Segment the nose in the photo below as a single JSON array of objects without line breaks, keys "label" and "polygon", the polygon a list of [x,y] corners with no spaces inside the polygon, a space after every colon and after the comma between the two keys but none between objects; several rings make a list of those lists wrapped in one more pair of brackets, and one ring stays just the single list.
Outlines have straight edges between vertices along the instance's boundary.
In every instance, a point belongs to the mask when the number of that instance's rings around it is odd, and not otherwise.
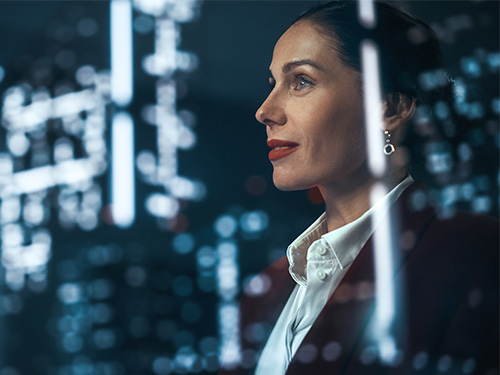
[{"label": "nose", "polygon": [[284,125],[286,122],[286,114],[280,99],[277,92],[271,92],[264,102],[256,112],[255,116],[258,121],[263,124],[267,126],[280,125]]}]

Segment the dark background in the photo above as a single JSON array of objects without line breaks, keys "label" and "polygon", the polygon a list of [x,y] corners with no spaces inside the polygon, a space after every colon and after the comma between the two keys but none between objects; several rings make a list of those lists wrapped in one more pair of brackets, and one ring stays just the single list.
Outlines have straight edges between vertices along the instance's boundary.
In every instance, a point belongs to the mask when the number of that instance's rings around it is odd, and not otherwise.
[{"label": "dark background", "polygon": [[[241,283],[275,259],[283,255],[288,244],[322,212],[322,206],[311,202],[307,192],[279,192],[273,187],[264,127],[254,119],[254,113],[268,93],[268,70],[274,43],[294,18],[312,3],[307,1],[205,1],[196,20],[181,25],[180,49],[195,52],[200,64],[195,72],[179,74],[179,92],[178,109],[192,110],[197,119],[194,129],[198,139],[195,149],[178,153],[180,174],[203,182],[207,190],[205,198],[198,202],[184,202],[177,222],[168,223],[151,217],[144,208],[144,197],[152,188],[145,183],[137,180],[137,214],[135,224],[128,229],[118,229],[106,220],[109,172],[99,178],[103,193],[103,212],[99,226],[91,231],[61,227],[57,220],[57,203],[50,208],[52,215],[43,224],[52,234],[52,256],[47,265],[47,279],[44,288],[30,287],[29,281],[22,290],[11,290],[4,280],[3,264],[0,280],[0,375],[69,374],[135,374],[210,373],[215,367],[219,342],[217,278],[214,265],[203,278],[198,260],[203,248],[214,252],[220,239],[213,226],[222,215],[228,215],[238,222],[248,212],[263,213],[262,229],[250,234],[239,225],[232,239],[238,246],[239,279]],[[445,205],[449,195],[466,185],[475,189],[472,197],[458,199],[448,206],[498,215],[498,117],[499,3],[495,1],[413,1],[397,3],[431,24],[439,35],[450,74],[466,86],[467,100],[482,103],[484,113],[465,122],[466,130],[462,139],[448,143],[452,151],[462,143],[468,144],[476,157],[466,163],[457,162],[452,172],[443,177],[424,170],[420,174],[438,201]],[[74,73],[81,65],[93,65],[97,71],[109,69],[109,3],[101,1],[1,1],[0,6],[0,64],[5,75],[0,81],[0,95],[15,84],[28,83],[33,87],[45,86],[56,96],[58,85],[74,85]],[[155,144],[155,135],[140,117],[144,105],[154,102],[154,79],[145,75],[140,66],[141,57],[153,51],[153,33],[134,33],[135,91],[130,110],[135,120],[137,151]],[[85,296],[76,304],[64,304],[58,296],[65,282],[80,284]],[[98,27],[94,34],[85,37],[77,34],[75,25],[85,17],[94,20]],[[54,62],[56,54],[64,48],[74,52],[74,63],[63,67]],[[186,253],[175,252],[173,242],[185,233],[192,243]],[[5,141],[6,131],[0,130],[0,152],[7,152]],[[75,336],[82,342],[79,348],[68,345]],[[104,261],[93,261],[92,255],[100,252]],[[479,72],[467,62],[471,60],[479,66]],[[461,153],[453,151],[453,155],[459,160]],[[92,289],[104,291],[101,297]],[[39,74],[42,65],[47,73]]]}]

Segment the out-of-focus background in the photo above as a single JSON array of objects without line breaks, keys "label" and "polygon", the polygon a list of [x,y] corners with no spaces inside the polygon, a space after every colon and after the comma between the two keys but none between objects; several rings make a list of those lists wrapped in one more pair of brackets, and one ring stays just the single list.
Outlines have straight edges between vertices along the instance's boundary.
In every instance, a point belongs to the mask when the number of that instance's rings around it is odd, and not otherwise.
[{"label": "out-of-focus background", "polygon": [[[278,192],[272,183],[264,126],[256,122],[253,114],[268,93],[268,69],[275,40],[298,14],[312,4],[306,1],[265,1],[121,0],[110,3],[106,1],[0,1],[0,257],[0,375],[23,375],[212,373],[217,369],[219,353],[235,323],[237,296],[248,277],[285,254],[286,246],[323,211],[314,192]],[[415,131],[425,144],[419,175],[443,209],[443,215],[452,215],[457,208],[498,216],[499,154],[499,3],[495,1],[399,1],[401,6],[431,24],[439,35],[450,74],[456,81],[456,98],[452,107],[437,102]],[[449,120],[454,110],[466,129],[461,134]],[[433,127],[439,126],[448,138],[433,138]],[[433,86],[431,72],[421,79]]]}]

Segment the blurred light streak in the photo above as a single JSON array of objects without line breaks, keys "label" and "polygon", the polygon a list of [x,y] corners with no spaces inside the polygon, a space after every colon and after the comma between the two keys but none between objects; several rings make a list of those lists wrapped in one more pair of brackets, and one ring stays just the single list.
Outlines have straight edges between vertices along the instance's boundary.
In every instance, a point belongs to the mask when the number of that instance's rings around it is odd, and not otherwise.
[{"label": "blurred light streak", "polygon": [[[376,300],[375,315],[372,333],[377,344],[379,357],[383,363],[391,364],[395,359],[397,352],[396,343],[391,331],[396,312],[396,301],[395,288],[393,283],[395,247],[391,232],[391,219],[386,208],[373,215],[372,223],[377,224],[377,229],[374,233],[375,275]],[[371,207],[382,200],[389,191],[387,187],[382,181],[386,174],[387,164],[386,156],[383,152],[384,140],[383,131],[385,127],[383,120],[383,103],[381,95],[381,90],[378,47],[372,40],[364,39],[361,44],[362,73],[365,117],[365,126],[368,164],[372,175],[379,180],[372,188],[370,195]],[[375,27],[375,19],[372,1],[364,0],[358,0],[358,9],[360,16],[360,22],[367,27]]]},{"label": "blurred light streak", "polygon": [[112,188],[112,217],[117,226],[124,228],[129,227],[134,222],[135,216],[135,187],[134,164],[134,130],[133,121],[129,114],[124,112],[121,112],[114,115],[112,122],[112,166],[111,170]]},{"label": "blurred light streak", "polygon": [[[178,49],[181,40],[180,23],[192,21],[197,14],[201,1],[195,0],[189,0],[173,2],[169,0],[134,0],[133,4],[136,10],[154,16],[153,22],[143,32],[154,29],[154,52],[142,58],[142,67],[145,73],[156,78],[156,103],[145,105],[142,110],[143,120],[157,128],[156,140],[157,152],[145,151],[140,151],[136,161],[143,181],[154,186],[158,186],[164,188],[164,194],[154,195],[147,198],[146,207],[150,214],[157,217],[169,218],[175,216],[180,207],[171,200],[178,201],[182,199],[195,200],[200,200],[204,198],[206,191],[204,184],[179,175],[178,170],[178,149],[190,149],[196,145],[196,135],[190,127],[194,119],[194,115],[187,111],[177,111],[177,100],[178,96],[176,72],[190,72],[198,67],[198,60],[195,55]],[[158,202],[159,206],[153,207],[153,202]]]},{"label": "blurred light streak", "polygon": [[2,125],[9,130],[17,130],[25,132],[33,131],[38,129],[45,128],[45,123],[48,119],[55,118],[65,118],[69,116],[75,115],[81,112],[94,110],[102,102],[102,98],[96,94],[96,89],[85,89],[81,91],[61,95],[52,99],[48,98],[34,102],[28,105],[23,105],[23,102],[16,99],[19,94],[18,87],[7,89],[2,112]]},{"label": "blurred light streak", "polygon": [[[375,320],[374,331],[375,337],[378,342],[379,354],[382,360],[390,364],[396,355],[396,344],[390,332],[396,313],[396,298],[394,284],[394,267],[395,249],[391,232],[391,225],[389,211],[390,207],[384,207],[374,211],[373,223],[377,223],[377,228],[374,234],[375,272],[376,277],[375,288],[376,303],[375,312]],[[385,185],[379,182],[372,187],[370,197],[371,205],[382,204],[387,206],[387,201],[383,199],[387,195],[388,191]]]},{"label": "blurred light streak", "polygon": [[368,155],[368,159],[370,170],[375,177],[380,178],[384,176],[386,169],[386,156],[382,151],[384,146],[383,131],[384,127],[383,120],[380,78],[379,75],[379,62],[377,46],[371,40],[364,40],[361,45],[362,68],[363,82],[364,102],[366,141]]},{"label": "blurred light streak", "polygon": [[2,254],[2,264],[7,270],[16,269],[24,269],[26,273],[30,273],[36,271],[40,268],[44,268],[50,257],[51,250],[50,249],[50,244],[40,243],[35,243],[25,246],[4,246]]},{"label": "blurred light streak", "polygon": [[358,0],[358,17],[362,25],[367,28],[371,28],[375,27],[376,23],[375,9],[374,8],[373,0]]},{"label": "blurred light streak", "polygon": [[[86,181],[90,181],[95,176],[97,171],[95,166],[89,159],[80,159],[78,160],[70,160],[62,162],[52,166],[50,165],[18,172],[13,174],[10,181],[6,181],[5,185],[11,184],[15,189],[16,194],[26,194],[44,190],[59,185],[71,185]],[[0,190],[0,197],[3,196],[3,190]]]},{"label": "blurred light streak", "polygon": [[241,349],[239,343],[239,314],[237,302],[239,269],[238,264],[238,244],[231,238],[222,239],[217,248],[217,252],[218,260],[216,272],[217,276],[217,290],[220,300],[218,312],[219,313],[220,361],[225,368],[232,368],[241,362]]},{"label": "blurred light streak", "polygon": [[49,233],[42,229],[35,230],[31,236],[32,243],[29,245],[23,245],[25,233],[24,229],[18,224],[8,224],[3,226],[1,231],[2,243],[1,261],[2,265],[5,270],[5,281],[8,287],[12,290],[19,290],[23,288],[25,281],[25,275],[37,273],[42,276],[46,274],[46,267],[48,262],[51,257],[51,238]]},{"label": "blurred light streak", "polygon": [[[101,206],[100,200],[94,200],[90,206],[81,202],[77,192],[85,193],[92,187],[94,178],[106,171],[105,108],[109,96],[106,73],[96,73],[92,87],[76,92],[67,93],[51,98],[49,90],[42,87],[35,90],[26,83],[6,89],[2,106],[1,124],[7,131],[6,137],[9,141],[9,153],[0,153],[0,196],[3,212],[8,209],[13,211],[8,215],[2,215],[2,262],[5,268],[5,282],[11,290],[21,290],[25,285],[25,277],[29,275],[28,286],[33,290],[33,277],[46,276],[51,250],[51,234],[44,226],[50,218],[51,206],[48,196],[54,192],[57,196],[57,202],[64,202],[65,205],[56,206],[61,225],[65,225],[69,228],[76,223],[84,230],[94,229],[98,222],[97,214]],[[15,171],[13,155],[31,153],[31,163],[26,163],[21,170]],[[75,159],[74,150],[75,146],[87,151],[83,157]],[[49,120],[56,120],[64,134],[54,131]],[[54,158],[52,165],[49,144],[54,141]],[[17,232],[24,233],[22,242],[17,241]],[[50,190],[60,186],[62,190]],[[37,142],[44,147],[35,147]],[[28,195],[25,199],[21,199],[22,195]]]},{"label": "blurred light streak", "polygon": [[110,10],[111,22],[111,97],[112,101],[122,107],[126,106],[131,102],[133,95],[133,74],[132,35],[132,4],[130,0],[112,0]]}]

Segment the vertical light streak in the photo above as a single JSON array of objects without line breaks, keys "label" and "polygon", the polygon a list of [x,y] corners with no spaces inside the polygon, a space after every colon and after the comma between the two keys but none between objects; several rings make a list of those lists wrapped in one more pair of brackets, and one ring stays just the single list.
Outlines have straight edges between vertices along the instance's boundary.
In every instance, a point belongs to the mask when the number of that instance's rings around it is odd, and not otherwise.
[{"label": "vertical light streak", "polygon": [[130,0],[112,0],[110,8],[111,28],[111,98],[113,102],[122,107],[126,106],[131,102],[133,95],[133,70],[132,47],[132,5]]},{"label": "vertical light streak", "polygon": [[[121,112],[114,115],[112,122],[112,172],[112,216],[116,225],[123,228],[129,227],[134,222],[135,216],[134,145],[133,122],[129,114],[125,112]],[[110,5],[111,41],[111,100],[119,106],[124,107],[131,102],[133,95],[133,68],[132,37],[132,4],[130,0],[112,0]]]},{"label": "vertical light streak", "polygon": [[129,227],[134,222],[135,216],[135,190],[134,167],[134,132],[133,121],[129,114],[125,112],[121,112],[114,115],[112,122],[112,166],[111,170],[112,180],[112,217],[117,226],[124,228]]},{"label": "vertical light streak", "polygon": [[[376,303],[375,310],[375,325],[374,333],[378,344],[379,352],[382,361],[390,363],[395,358],[396,352],[396,345],[391,333],[391,329],[395,316],[395,303],[396,299],[393,281],[394,269],[394,248],[393,239],[391,233],[391,226],[388,206],[374,212],[373,222],[378,224],[377,229],[374,234],[375,272],[376,277],[375,288]],[[377,183],[372,187],[370,198],[372,206],[383,199],[388,192],[386,186],[382,183]],[[388,204],[384,200],[382,204]]]},{"label": "vertical light streak", "polygon": [[362,25],[368,28],[374,28],[376,24],[375,10],[373,0],[358,0],[358,17]]},{"label": "vertical light streak", "polygon": [[379,62],[377,46],[371,40],[364,40],[361,45],[362,70],[363,80],[365,123],[369,168],[374,176],[380,178],[384,176],[386,168],[386,157],[383,151],[384,142],[383,133],[383,119],[379,72]]},{"label": "vertical light streak", "polygon": [[239,343],[239,313],[236,298],[238,291],[238,277],[239,271],[237,257],[238,259],[238,244],[230,239],[220,243],[217,248],[218,261],[217,268],[217,289],[221,301],[219,305],[219,336],[221,341],[219,358],[224,368],[231,369],[237,366],[241,361],[241,349]]},{"label": "vertical light streak", "polygon": [[[376,299],[374,328],[373,332],[381,361],[390,364],[395,358],[397,349],[395,339],[391,333],[391,329],[395,316],[396,296],[393,282],[395,249],[391,232],[390,216],[387,208],[376,212],[372,222],[377,224],[377,229],[374,234],[375,274],[375,291]],[[361,44],[362,73],[363,83],[365,119],[365,132],[366,136],[368,165],[373,176],[382,181],[386,173],[387,165],[386,156],[383,152],[384,142],[383,131],[384,127],[383,120],[379,61],[379,52],[376,44],[371,40],[364,40]],[[375,28],[376,22],[374,5],[372,0],[358,0],[358,15],[361,24],[367,28]],[[378,182],[372,188],[370,195],[371,206],[381,201],[388,192],[386,185],[382,182]]]}]

